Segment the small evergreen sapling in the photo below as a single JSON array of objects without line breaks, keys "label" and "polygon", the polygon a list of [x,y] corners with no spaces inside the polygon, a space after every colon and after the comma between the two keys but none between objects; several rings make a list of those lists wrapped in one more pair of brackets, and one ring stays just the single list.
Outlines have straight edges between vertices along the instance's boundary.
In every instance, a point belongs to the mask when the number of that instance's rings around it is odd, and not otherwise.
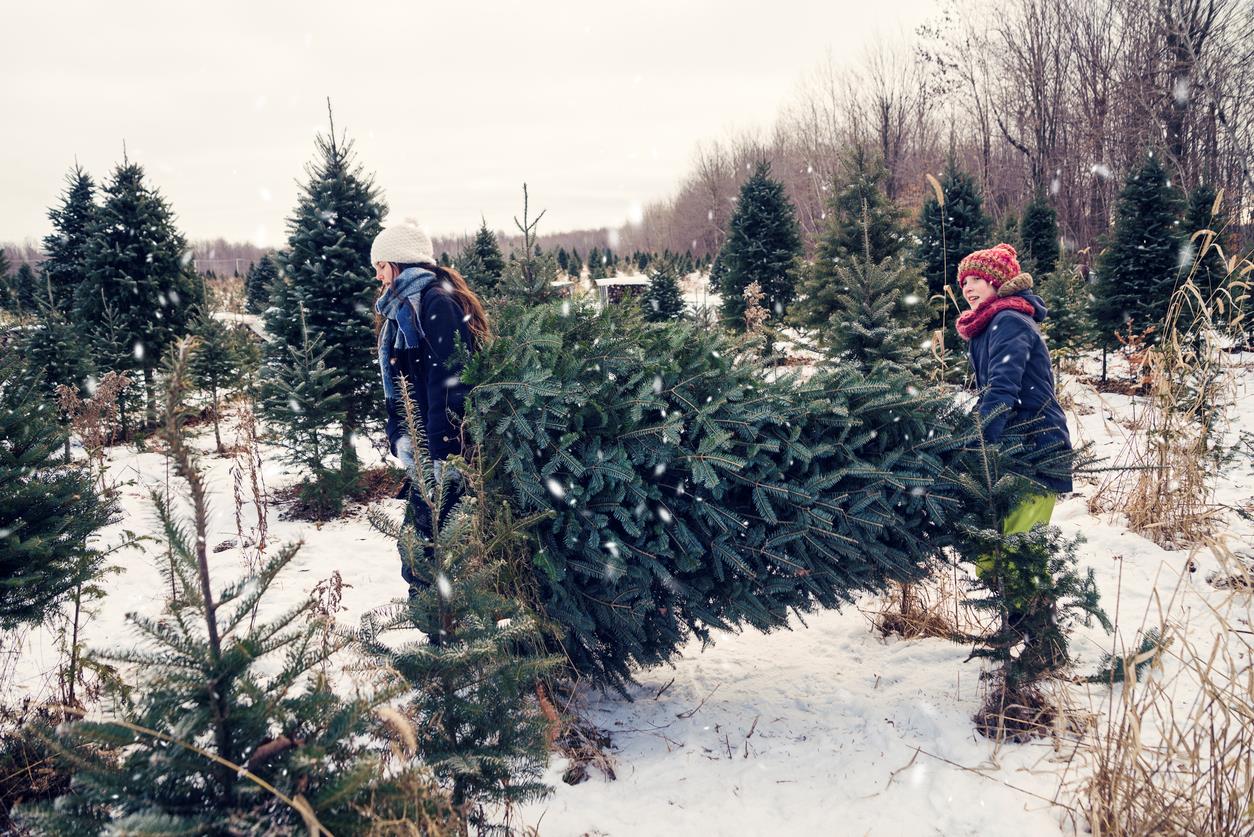
[{"label": "small evergreen sapling", "polygon": [[278,428],[277,442],[285,451],[286,462],[307,469],[308,475],[300,490],[301,497],[321,520],[338,513],[349,485],[357,476],[341,457],[334,426],[343,421],[342,377],[338,370],[328,365],[329,349],[324,346],[321,336],[310,334],[302,307],[299,312],[300,344],[287,346],[287,357],[281,365],[271,362],[269,375],[262,392],[262,414]]},{"label": "small evergreen sapling", "polygon": [[1038,193],[1026,207],[1018,229],[1020,246],[1018,250],[1020,263],[1024,271],[1036,277],[1042,277],[1054,271],[1057,265],[1060,253],[1057,215],[1042,193]]},{"label": "small evergreen sapling", "polygon": [[381,739],[387,736],[375,717],[387,694],[342,699],[320,673],[321,664],[345,645],[344,638],[326,645],[311,597],[265,621],[253,618],[278,576],[296,555],[299,544],[280,548],[261,565],[225,587],[214,589],[207,553],[208,509],[204,479],[181,431],[191,341],[181,341],[172,354],[163,434],[178,476],[186,483],[192,511],[191,520],[179,519],[159,491],[152,494],[174,560],[163,571],[176,592],[158,619],[134,614],[129,619],[145,638],[145,647],[111,653],[105,658],[139,668],[139,684],[128,697],[115,692],[117,713],[100,721],[80,721],[60,727],[54,743],[60,755],[75,771],[71,792],[54,803],[20,810],[20,822],[38,833],[222,834],[306,832],[315,835],[370,832],[374,822],[407,823],[447,821],[447,806],[418,769],[404,765],[383,769]]},{"label": "small evergreen sapling", "polygon": [[782,319],[786,308],[793,299],[802,248],[800,229],[782,183],[770,177],[770,165],[762,161],[741,188],[735,214],[731,218],[727,240],[719,254],[721,265],[719,279],[722,302],[721,314],[727,324],[737,330],[743,330],[744,288],[755,280],[765,295],[764,305],[776,320]]},{"label": "small evergreen sapling", "polygon": [[[408,431],[415,440],[415,460],[408,471],[413,500],[428,508],[435,537],[427,542],[411,524],[396,525],[379,512],[370,517],[377,529],[398,541],[413,575],[427,584],[406,602],[374,612],[364,620],[361,633],[364,648],[374,658],[401,675],[415,691],[407,707],[416,720],[418,756],[448,788],[455,809],[482,832],[491,826],[483,806],[490,804],[509,806],[541,798],[551,791],[539,780],[548,760],[544,721],[528,694],[541,687],[540,678],[558,664],[558,658],[544,655],[537,620],[516,601],[500,593],[506,572],[501,556],[521,538],[521,528],[545,516],[514,524],[506,506],[490,531],[477,491],[469,491],[440,519],[454,480],[463,481],[461,459],[445,463],[438,472],[429,458],[425,437],[407,386],[401,392]],[[395,647],[385,641],[395,631],[417,629],[424,638]]]},{"label": "small evergreen sapling", "polygon": [[479,295],[489,297],[498,294],[505,270],[505,261],[495,235],[486,225],[484,219],[471,244],[461,252],[456,261],[456,266],[471,288]]},{"label": "small evergreen sapling", "polygon": [[99,573],[104,556],[90,541],[99,530],[112,520],[115,505],[107,496],[95,491],[89,469],[63,461],[62,446],[68,431],[59,420],[56,405],[47,398],[40,377],[21,362],[15,351],[0,355],[0,451],[0,631],[8,631],[20,625],[36,625],[53,616],[58,603]]},{"label": "small evergreen sapling", "polygon": [[261,314],[270,304],[270,290],[278,275],[278,268],[270,255],[263,255],[258,262],[249,267],[245,281],[245,308],[248,313]]},{"label": "small evergreen sapling", "polygon": [[190,373],[195,384],[210,396],[216,450],[219,455],[225,454],[220,431],[220,403],[223,396],[240,384],[245,360],[245,350],[242,346],[239,334],[227,324],[216,318],[207,309],[203,309],[193,325],[191,333],[196,340],[190,363]]},{"label": "small evergreen sapling", "polygon": [[971,656],[993,660],[1000,667],[984,676],[991,682],[983,705],[975,719],[978,731],[989,737],[1021,740],[1050,733],[1056,712],[1039,688],[1045,678],[1058,674],[1072,662],[1067,636],[1078,619],[1089,625],[1094,618],[1108,631],[1112,628],[1100,604],[1093,569],[1080,573],[1075,552],[1082,538],[1066,539],[1056,527],[1037,525],[1028,532],[1007,534],[1002,523],[1024,498],[1047,491],[1034,479],[1072,467],[1076,456],[1069,450],[1034,446],[1032,426],[1020,424],[1010,429],[998,445],[987,445],[980,433],[950,473],[964,508],[951,530],[960,557],[976,565],[983,596],[972,601],[976,608],[994,615],[993,629],[981,635],[958,637],[975,645]]},{"label": "small evergreen sapling", "polygon": [[555,257],[551,252],[545,253],[540,251],[536,242],[538,224],[545,214],[544,209],[533,219],[529,219],[529,200],[527,186],[523,184],[524,205],[522,221],[515,217],[515,223],[523,237],[521,248],[522,256],[513,258],[506,266],[499,287],[499,295],[510,302],[525,305],[538,305],[557,300],[558,293],[554,286],[559,271]]},{"label": "small evergreen sapling", "polygon": [[1057,364],[1064,360],[1076,358],[1096,343],[1092,310],[1093,302],[1092,286],[1083,277],[1078,268],[1064,259],[1053,272],[1043,277],[1039,284],[1039,291],[1049,310],[1049,317],[1042,326],[1048,341],[1051,359]]},{"label": "small evergreen sapling", "polygon": [[677,319],[684,314],[684,300],[679,287],[677,270],[672,261],[656,261],[649,275],[649,286],[640,301],[646,321],[654,322]]}]

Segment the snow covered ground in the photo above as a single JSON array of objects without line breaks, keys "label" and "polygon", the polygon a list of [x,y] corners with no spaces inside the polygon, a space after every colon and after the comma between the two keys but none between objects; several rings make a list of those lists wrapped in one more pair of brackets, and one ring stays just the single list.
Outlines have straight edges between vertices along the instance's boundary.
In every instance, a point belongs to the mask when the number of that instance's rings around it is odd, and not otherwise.
[{"label": "snow covered ground", "polygon": [[[870,598],[856,608],[813,615],[787,632],[720,634],[711,648],[691,644],[673,666],[642,672],[630,702],[615,694],[586,696],[586,717],[612,736],[617,781],[608,781],[593,768],[588,781],[572,787],[561,782],[566,760],[554,757],[548,775],[554,795],[521,811],[521,820],[547,835],[701,834],[1008,835],[1023,837],[1076,833],[1070,794],[1084,774],[1069,745],[1047,741],[996,746],[975,733],[970,720],[979,703],[979,661],[965,661],[969,650],[938,639],[884,640],[870,626]],[[1187,622],[1198,647],[1209,649],[1221,612],[1249,620],[1249,598],[1213,588],[1205,579],[1219,564],[1209,553],[1193,556],[1197,571],[1188,572],[1189,554],[1164,550],[1125,529],[1120,520],[1094,518],[1086,509],[1093,485],[1080,481],[1077,494],[1060,502],[1053,519],[1067,534],[1082,533],[1081,563],[1096,570],[1105,608],[1120,625],[1116,639],[1097,628],[1079,629],[1075,642],[1083,672],[1091,671],[1100,654],[1156,620],[1159,603]],[[363,517],[322,525],[282,521],[272,507],[269,528],[273,541],[304,540],[304,547],[265,605],[276,613],[305,596],[316,583],[338,570],[348,584],[341,621],[350,624],[368,609],[402,593],[394,546],[371,529]],[[154,615],[162,608],[161,547],[151,544],[114,556],[123,571],[105,581],[107,592],[87,630],[90,645],[101,649],[135,641],[124,617],[130,610]],[[107,543],[124,528],[155,534],[157,524],[147,491],[165,487],[165,457],[120,448],[111,450],[109,476],[123,486],[124,520],[104,535]],[[1071,381],[1077,414],[1070,415],[1076,438],[1094,441],[1101,456],[1117,455],[1134,400],[1097,392]],[[210,546],[236,538],[229,459],[205,455],[214,513]],[[14,671],[16,690],[40,692],[57,660],[53,638],[45,632],[33,632]],[[1236,458],[1219,480],[1216,500],[1233,508],[1254,503],[1254,477],[1249,456]],[[1254,429],[1254,370],[1241,370],[1230,441]],[[1104,713],[1110,690],[1103,686],[1074,686],[1070,695],[1079,707]],[[1254,528],[1230,512],[1226,517],[1232,550],[1250,553]],[[213,555],[218,587],[241,567],[240,551],[230,547]],[[293,480],[269,449],[265,477],[270,491]],[[203,451],[212,448],[212,430],[203,428],[196,440]],[[362,441],[362,459],[371,464],[379,457]]]}]

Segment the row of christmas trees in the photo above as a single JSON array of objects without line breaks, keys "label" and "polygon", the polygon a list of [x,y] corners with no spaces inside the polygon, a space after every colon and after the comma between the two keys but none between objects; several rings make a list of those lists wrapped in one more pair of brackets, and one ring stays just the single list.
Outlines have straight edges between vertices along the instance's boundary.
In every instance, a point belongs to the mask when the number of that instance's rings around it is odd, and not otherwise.
[{"label": "row of christmas trees", "polygon": [[[894,211],[870,190],[849,210],[843,246],[834,234],[822,250],[835,271],[827,327],[840,356],[809,381],[767,372],[757,341],[687,319],[673,287],[676,267],[661,259],[643,306],[598,306],[557,297],[558,255],[535,248],[535,224],[523,210],[523,246],[516,258],[492,263],[477,281],[495,316],[498,338],[469,362],[468,432],[482,458],[462,465],[474,491],[426,572],[432,588],[423,598],[363,627],[362,643],[412,679],[434,719],[466,711],[501,741],[512,720],[499,716],[548,663],[540,648],[561,649],[571,670],[625,689],[634,667],[671,660],[689,638],[747,625],[763,630],[785,626],[791,613],[838,605],[865,591],[922,580],[955,548],[962,557],[990,556],[994,570],[982,581],[996,610],[1014,596],[1052,652],[1012,657],[1007,628],[980,640],[1013,682],[1028,681],[1064,661],[1068,612],[1097,613],[1095,591],[1054,531],[1002,537],[996,522],[1024,490],[1022,481],[1057,461],[1029,461],[1021,436],[994,450],[982,445],[978,422],[956,408],[950,393],[926,387],[910,357],[887,352],[898,341],[874,330],[913,323],[922,283],[890,281],[876,302],[857,294],[855,281],[907,275],[910,268],[874,258],[904,238],[882,219]],[[328,775],[329,785],[378,773],[342,747],[356,740],[371,704],[344,704],[326,687],[269,708],[288,713],[281,724],[247,698],[293,684],[251,679],[248,660],[307,641],[287,623],[242,627],[239,617],[258,602],[246,584],[215,594],[209,582],[204,535],[171,522],[176,633],[149,624],[158,654],[126,657],[151,666],[171,660],[196,674],[144,693],[132,725],[160,731],[184,721],[171,707],[194,702],[195,733],[244,776],[188,755],[180,764],[196,794],[145,782],[135,816],[191,816],[210,800],[253,817],[275,798],[258,794],[254,776],[281,790],[294,811],[314,800],[292,759],[312,771],[324,756],[352,770]],[[268,288],[264,385],[253,388],[313,496],[335,498],[356,473],[355,436],[373,426],[379,403],[371,304],[377,290],[366,255],[386,211],[377,189],[333,130],[321,138]],[[142,372],[153,420],[159,356],[170,362],[165,437],[197,507],[198,475],[179,433],[186,380],[247,381],[248,374],[208,375],[216,324],[183,260],[151,253],[158,244],[183,252],[168,208],[130,161],[123,161],[97,207],[87,189],[77,255],[61,260],[90,293],[59,294],[50,272],[39,327],[23,338],[23,356],[57,383],[58,370],[36,358],[56,328],[65,327],[65,346],[96,346],[103,369]],[[82,581],[88,538],[108,514],[76,507],[75,466],[50,458],[64,431],[3,460],[4,545],[16,547],[5,575],[53,591],[41,600],[44,611]],[[746,288],[757,282],[770,316],[788,323],[800,246],[782,193],[764,166],[747,182],[716,268],[728,324],[742,323]],[[481,753],[451,733],[423,753],[452,783],[452,801],[466,803],[477,776],[490,775],[489,790],[532,775],[509,764],[535,740],[519,731],[501,751]],[[84,817],[116,817],[117,771],[86,759],[82,779],[99,789]],[[42,483],[63,480],[68,498],[43,518],[55,532],[79,517],[84,528],[62,543],[37,534]],[[149,733],[115,725],[75,728],[100,748],[151,743]],[[378,644],[379,628],[417,625],[429,642],[398,653]],[[56,578],[32,579],[19,558],[38,547]],[[66,251],[71,188],[53,220]],[[439,492],[421,458],[413,477],[427,498]],[[935,207],[957,212],[954,182],[936,195]],[[50,415],[46,402],[28,393],[25,417]],[[259,571],[258,597],[290,555]],[[332,734],[309,718],[344,718]],[[415,554],[412,530],[392,533]],[[177,618],[189,606],[206,629]],[[301,657],[295,674],[306,673],[317,655]],[[5,395],[33,391],[6,381]],[[329,791],[327,813],[346,798]],[[363,779],[353,791],[382,793]],[[24,368],[8,381],[35,381]],[[943,216],[945,242],[954,216]]]},{"label": "row of christmas trees", "polygon": [[[1044,194],[1034,196],[1017,222],[1012,216],[997,230],[984,211],[976,182],[951,162],[926,199],[912,228],[906,224],[905,213],[883,195],[883,168],[856,149],[845,164],[844,185],[834,190],[813,260],[804,261],[801,234],[781,183],[771,178],[768,165],[762,164],[743,185],[724,245],[713,265],[712,278],[723,294],[722,312],[729,325],[743,322],[746,286],[756,282],[764,294],[764,306],[778,324],[791,325],[835,352],[859,354],[881,345],[880,355],[898,361],[916,354],[930,332],[947,327],[960,312],[954,290],[958,263],[965,254],[1003,240],[1016,246],[1024,270],[1032,274],[1053,313],[1046,326],[1053,348],[1064,353],[1120,345],[1116,333],[1149,329],[1162,321],[1178,283],[1188,275],[1207,298],[1232,282],[1222,246],[1201,246],[1206,239],[1222,245],[1228,224],[1215,189],[1202,183],[1185,196],[1173,185],[1160,157],[1151,152],[1126,178],[1109,235],[1096,253],[1063,251],[1055,214]],[[1198,236],[1199,231],[1212,231],[1209,240]]]}]

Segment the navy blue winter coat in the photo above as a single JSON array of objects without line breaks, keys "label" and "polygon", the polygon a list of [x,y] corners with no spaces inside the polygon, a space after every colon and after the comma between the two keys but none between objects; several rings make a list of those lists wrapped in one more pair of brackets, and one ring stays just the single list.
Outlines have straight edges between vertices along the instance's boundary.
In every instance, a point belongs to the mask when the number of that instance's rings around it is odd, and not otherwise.
[{"label": "navy blue winter coat", "polygon": [[[970,340],[970,356],[980,394],[978,409],[985,417],[1004,404],[1009,409],[992,420],[985,428],[985,440],[992,442],[999,440],[1007,426],[1035,420],[1030,437],[1038,447],[1060,444],[1070,450],[1070,439],[1065,416],[1057,399],[1052,368],[1047,348],[1038,326],[1049,314],[1041,298],[1029,290],[1018,293],[1036,309],[1032,317],[1009,309],[997,313],[986,328]],[[1060,493],[1073,491],[1073,484],[1069,473],[1065,478],[1042,478],[1041,482],[1049,489]]]},{"label": "navy blue winter coat", "polygon": [[[461,423],[465,398],[470,388],[459,379],[462,368],[452,357],[458,339],[473,352],[475,348],[474,340],[465,320],[465,315],[453,294],[438,282],[423,290],[419,300],[417,325],[422,338],[416,347],[395,350],[390,359],[396,391],[400,392],[399,375],[403,374],[409,382],[427,439],[431,460],[444,460],[450,455],[461,453]],[[397,441],[407,434],[403,404],[398,396],[387,400],[387,434],[391,451],[395,454]],[[414,309],[408,305],[402,305],[399,316],[414,317]]]}]

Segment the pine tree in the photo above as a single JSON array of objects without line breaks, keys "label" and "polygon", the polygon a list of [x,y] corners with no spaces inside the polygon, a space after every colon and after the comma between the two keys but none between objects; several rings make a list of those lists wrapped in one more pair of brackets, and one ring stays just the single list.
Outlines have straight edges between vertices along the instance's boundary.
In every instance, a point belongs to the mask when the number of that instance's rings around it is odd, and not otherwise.
[{"label": "pine tree", "polygon": [[356,472],[357,457],[352,438],[378,410],[383,398],[378,366],[365,361],[376,353],[372,306],[379,290],[368,254],[386,211],[372,177],[366,176],[356,160],[351,141],[336,135],[333,120],[327,133],[316,138],[317,158],[306,167],[308,181],[302,185],[298,203],[288,222],[288,247],[281,266],[290,285],[283,314],[288,323],[288,334],[295,332],[302,307],[310,337],[325,347],[327,366],[339,370],[336,391],[342,412],[340,455],[347,469]]},{"label": "pine tree", "polygon": [[278,269],[273,259],[268,255],[263,255],[260,260],[249,268],[245,281],[246,309],[249,313],[258,314],[262,313],[271,303],[269,296],[271,288],[278,275]]},{"label": "pine tree", "polygon": [[650,272],[648,288],[640,300],[645,319],[652,322],[672,320],[682,317],[684,312],[684,301],[679,285],[677,272],[673,263],[657,261]]},{"label": "pine tree", "polygon": [[482,296],[493,296],[497,294],[505,271],[505,261],[495,235],[487,226],[484,220],[471,243],[459,256],[456,262],[457,268],[472,289]]},{"label": "pine tree", "polygon": [[578,282],[582,278],[583,263],[577,249],[572,247],[569,257],[568,269],[568,273],[574,281]]},{"label": "pine tree", "polygon": [[869,372],[877,372],[883,364],[914,372],[923,363],[927,309],[924,303],[925,286],[918,270],[898,259],[886,258],[877,264],[865,258],[852,257],[837,266],[833,283],[839,290],[834,294],[832,314],[827,327],[820,332],[835,356],[853,361]]},{"label": "pine tree", "polygon": [[[90,330],[102,370],[142,372],[145,383],[148,423],[156,423],[155,375],[166,347],[185,332],[193,312],[201,300],[201,284],[185,265],[186,241],[174,226],[174,214],[160,193],[146,184],[142,167],[125,159],[115,170],[104,191],[86,247],[85,280],[75,289],[73,321]],[[123,424],[130,426],[124,411]]]},{"label": "pine tree", "polygon": [[216,451],[220,455],[225,453],[220,434],[220,400],[223,395],[240,384],[242,376],[244,359],[239,337],[227,324],[217,319],[207,310],[202,310],[192,326],[191,334],[196,340],[191,354],[189,370],[192,382],[210,396]]},{"label": "pine tree", "polygon": [[16,352],[0,352],[0,464],[0,630],[9,631],[21,625],[36,625],[50,618],[61,600],[100,572],[104,555],[88,541],[113,518],[115,503],[95,490],[89,472],[80,465],[64,462],[61,452],[67,431],[58,421],[58,410],[47,396],[39,374],[21,362]]},{"label": "pine tree", "polygon": [[1019,227],[1019,237],[1020,245],[1017,249],[1022,269],[1034,276],[1041,277],[1053,272],[1056,268],[1059,256],[1059,237],[1056,211],[1050,206],[1043,193],[1037,193],[1025,208]]},{"label": "pine tree", "polygon": [[770,177],[770,164],[762,161],[740,189],[736,210],[730,221],[728,238],[720,253],[720,290],[722,297],[721,313],[725,323],[734,329],[743,330],[744,288],[755,281],[765,294],[764,305],[774,318],[782,318],[786,307],[793,298],[801,251],[801,237],[794,210],[785,193],[783,185]]},{"label": "pine tree", "polygon": [[[1217,200],[1218,194],[1215,188],[1208,184],[1200,184],[1189,193],[1185,214],[1183,236],[1190,241],[1190,257],[1183,269],[1192,270],[1194,260],[1198,263],[1193,275],[1193,282],[1207,299],[1226,284],[1229,274],[1224,256],[1227,249],[1224,245],[1228,224],[1227,214]],[[1215,236],[1194,236],[1201,230],[1211,230]],[[1195,254],[1204,249],[1200,257]]]},{"label": "pine tree", "polygon": [[570,259],[569,255],[564,246],[559,246],[556,257],[559,268],[564,272],[569,272]]},{"label": "pine tree", "polygon": [[447,251],[441,251],[440,255],[437,260],[439,265],[443,267],[453,267],[453,259]]},{"label": "pine tree", "polygon": [[324,344],[323,338],[306,325],[303,309],[298,312],[301,330],[299,343],[287,346],[287,358],[281,363],[271,358],[268,377],[262,388],[262,412],[264,417],[278,428],[277,442],[285,451],[285,461],[309,472],[300,489],[301,499],[310,506],[319,518],[328,518],[338,513],[352,478],[356,476],[355,468],[343,459],[332,427],[343,422],[343,374],[329,364],[330,350]]},{"label": "pine tree", "polygon": [[[925,199],[919,217],[919,243],[915,254],[922,267],[930,296],[944,295],[945,288],[956,282],[958,265],[961,259],[973,251],[990,246],[990,223],[982,209],[982,200],[973,178],[958,168],[956,163],[952,158],[938,183],[943,197],[943,207],[938,195],[928,195]],[[946,317],[951,323],[954,317]]]},{"label": "pine tree", "polygon": [[827,225],[819,244],[818,258],[834,266],[851,257],[868,258],[865,252],[869,239],[869,260],[875,263],[898,256],[905,246],[904,214],[884,193],[882,185],[888,174],[881,162],[868,160],[865,150],[856,145],[845,161],[843,177],[833,184],[833,196],[827,208]]},{"label": "pine tree", "polygon": [[1119,346],[1114,333],[1129,326],[1138,332],[1161,323],[1165,317],[1180,271],[1182,240],[1180,225],[1181,199],[1157,156],[1151,153],[1128,175],[1118,200],[1114,228],[1108,245],[1101,255],[1096,270],[1094,317],[1098,331],[1099,344],[1106,350]]},{"label": "pine tree", "polygon": [[[376,528],[399,541],[403,558],[426,586],[404,605],[375,612],[363,621],[362,642],[368,653],[389,670],[398,672],[414,690],[410,708],[417,722],[417,754],[447,786],[455,809],[469,810],[469,822],[482,833],[490,827],[484,804],[515,804],[545,797],[550,791],[540,780],[548,759],[543,720],[526,696],[561,659],[544,654],[537,620],[514,600],[497,592],[507,571],[502,556],[517,550],[526,521],[514,523],[506,503],[490,525],[480,499],[470,490],[440,519],[453,480],[465,481],[455,468],[465,462],[450,462],[437,477],[408,391],[403,396],[408,427],[415,441],[416,460],[408,471],[415,502],[426,506],[436,534],[433,541],[421,540],[413,526],[398,527],[380,513],[371,516]],[[396,648],[385,640],[390,632],[417,629],[425,638]]]},{"label": "pine tree", "polygon": [[12,282],[16,298],[18,314],[29,315],[34,314],[38,309],[41,288],[46,287],[46,283],[41,280],[39,275],[29,263],[23,263],[15,273]]},{"label": "pine tree", "polygon": [[88,251],[97,209],[95,201],[95,186],[92,178],[77,164],[67,176],[67,187],[59,206],[50,209],[48,215],[53,227],[53,233],[43,239],[43,249],[48,259],[42,264],[51,288],[52,303],[58,312],[68,315],[72,309],[76,289],[87,280]]},{"label": "pine tree", "polygon": [[553,253],[542,253],[536,244],[536,228],[546,211],[542,210],[534,219],[529,219],[529,200],[527,186],[523,183],[524,202],[523,217],[521,221],[515,216],[515,223],[523,237],[522,246],[522,258],[511,258],[504,271],[498,289],[498,296],[527,305],[538,305],[555,300],[558,295],[553,283],[558,279],[558,267]]},{"label": "pine tree", "polygon": [[847,265],[852,257],[858,256],[875,264],[898,256],[904,246],[904,231],[901,224],[902,214],[882,193],[880,185],[886,174],[882,166],[869,165],[861,148],[856,148],[847,163],[849,184],[836,190],[827,212],[827,225],[818,243],[818,250],[814,262],[801,272],[797,290],[798,298],[789,310],[789,320],[799,328],[814,330],[822,342],[830,342],[831,334],[840,327],[834,316],[844,305],[837,299],[847,284],[837,270],[838,266]]},{"label": "pine tree", "polygon": [[1095,336],[1092,311],[1093,297],[1091,285],[1083,277],[1078,269],[1064,260],[1059,263],[1056,270],[1043,278],[1038,285],[1038,291],[1048,307],[1050,313],[1042,328],[1048,341],[1051,359],[1056,364],[1062,360],[1075,358],[1094,345]]},{"label": "pine tree", "polygon": [[595,246],[588,252],[588,258],[589,280],[595,282],[600,279],[607,278],[608,272],[606,268],[606,263],[602,253]]},{"label": "pine tree", "polygon": [[[89,379],[95,375],[96,369],[90,346],[81,330],[76,327],[46,299],[39,309],[38,321],[23,343],[24,354],[32,370],[38,372],[44,385],[45,396],[51,401],[57,401],[57,388],[63,385],[72,388],[82,396],[87,394]],[[67,432],[64,439],[64,460],[70,462],[70,439]],[[68,417],[61,413],[62,425],[68,424]]]},{"label": "pine tree", "polygon": [[851,364],[837,365],[803,382],[787,374],[768,377],[760,359],[727,333],[685,319],[644,327],[631,306],[594,307],[575,303],[509,311],[498,319],[498,337],[472,357],[463,377],[473,387],[467,409],[467,433],[479,449],[500,451],[505,458],[490,474],[487,496],[510,497],[520,514],[552,513],[553,521],[534,529],[534,552],[519,585],[536,609],[565,631],[560,644],[578,670],[595,681],[622,685],[633,666],[668,661],[689,638],[740,625],[766,630],[786,624],[792,610],[831,607],[891,580],[918,580],[940,547],[948,499],[931,488],[946,460],[970,438],[955,430],[957,405],[943,392],[921,389],[907,376],[884,373],[867,379]]},{"label": "pine tree", "polygon": [[207,554],[208,510],[205,480],[182,434],[183,400],[190,341],[177,345],[169,379],[164,434],[177,475],[186,485],[193,516],[180,520],[159,490],[151,493],[173,558],[162,570],[175,594],[160,617],[129,616],[145,641],[141,647],[114,652],[105,659],[137,667],[140,682],[124,696],[120,684],[109,687],[116,713],[99,721],[81,720],[58,728],[55,743],[61,757],[75,770],[73,791],[52,804],[18,811],[23,824],[39,834],[126,834],[360,833],[383,821],[398,829],[412,819],[451,820],[449,807],[414,768],[394,762],[385,770],[376,740],[388,736],[375,717],[384,695],[339,697],[320,670],[346,644],[316,612],[312,596],[270,618],[257,618],[272,586],[297,553],[299,545],[284,546],[237,581],[215,590]]},{"label": "pine tree", "polygon": [[1000,663],[976,720],[977,729],[988,737],[1021,740],[1050,733],[1054,711],[1038,688],[1041,679],[1060,672],[1070,661],[1068,635],[1075,622],[1097,619],[1108,632],[1112,628],[1100,604],[1093,569],[1079,573],[1075,551],[1081,539],[1064,539],[1056,527],[1039,525],[1026,533],[1004,534],[1002,522],[1022,499],[1045,490],[1022,470],[1025,463],[1044,473],[1070,467],[1072,452],[1028,445],[1033,429],[1021,425],[1008,432],[997,446],[974,443],[951,467],[943,481],[951,480],[963,509],[954,522],[955,547],[962,559],[977,565],[984,596],[973,600],[973,605],[998,617],[992,632],[958,638],[974,645],[973,655]]}]

